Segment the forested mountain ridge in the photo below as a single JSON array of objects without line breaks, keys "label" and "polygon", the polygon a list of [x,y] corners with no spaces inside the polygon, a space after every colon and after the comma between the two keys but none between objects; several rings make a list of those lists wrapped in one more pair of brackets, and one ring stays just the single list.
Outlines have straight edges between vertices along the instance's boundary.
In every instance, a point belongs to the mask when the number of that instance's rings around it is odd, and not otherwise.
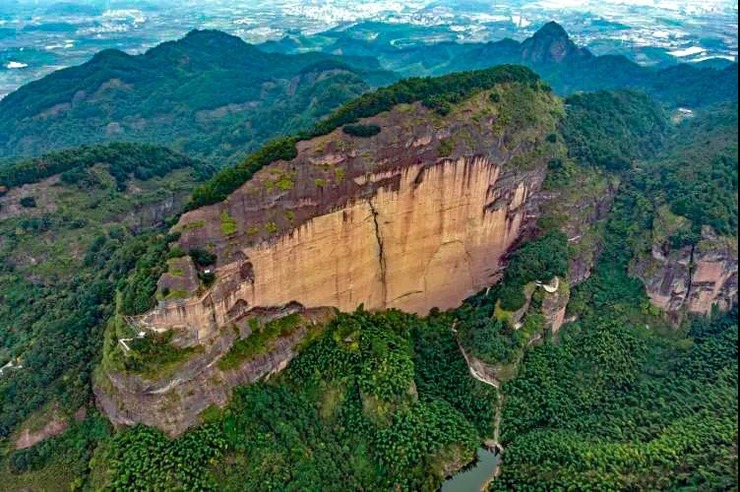
[{"label": "forested mountain ridge", "polygon": [[[721,101],[737,101],[737,63],[721,65],[716,69],[700,65],[678,64],[671,67],[659,69],[641,66],[623,56],[615,55],[595,56],[586,49],[576,46],[563,27],[555,22],[548,22],[531,37],[521,42],[509,39],[484,43],[459,43],[447,42],[413,46],[397,45],[394,40],[403,36],[404,26],[364,23],[315,35],[328,41],[320,49],[327,53],[376,57],[382,66],[403,76],[439,75],[451,72],[480,69],[499,64],[523,64],[533,69],[561,95],[566,95],[579,91],[590,91],[604,89],[631,88],[643,90],[662,102],[672,106],[683,105],[691,107],[707,105]],[[310,50],[315,42],[290,38],[280,42],[265,43],[264,49],[286,52]],[[413,31],[411,25],[405,28]]]},{"label": "forested mountain ridge", "polygon": [[[57,422],[62,422],[90,401],[89,377],[99,355],[99,326],[110,314],[116,290],[122,289],[128,273],[138,261],[146,262],[148,251],[161,251],[163,237],[156,234],[182,208],[196,184],[214,173],[207,163],[152,145],[119,143],[57,152],[0,168],[3,186],[0,192],[0,360],[3,366],[0,382],[3,403],[0,409],[0,434],[3,446],[14,443],[19,434],[19,425],[34,414],[43,421],[53,415]],[[39,430],[30,424],[24,428],[34,433]]]},{"label": "forested mountain ridge", "polygon": [[[557,440],[559,435],[569,437],[564,449],[583,457],[571,462],[563,457],[563,469],[556,477],[559,484],[580,488],[640,486],[661,487],[686,483],[722,484],[731,481],[731,442],[736,429],[729,419],[737,411],[726,405],[720,412],[712,406],[715,399],[727,402],[733,393],[732,375],[736,368],[723,356],[730,353],[733,331],[726,331],[727,319],[713,319],[714,330],[722,333],[706,346],[696,330],[677,332],[664,312],[651,306],[641,282],[628,276],[628,261],[638,253],[639,242],[632,241],[648,227],[644,218],[632,220],[625,213],[639,212],[649,196],[633,193],[633,175],[639,176],[643,167],[652,170],[654,161],[674,146],[674,141],[690,137],[703,141],[690,125],[675,136],[667,115],[656,102],[636,91],[602,92],[575,96],[566,100],[566,114],[558,113],[561,129],[546,135],[547,163],[542,199],[522,193],[532,203],[539,202],[540,220],[530,226],[526,241],[510,257],[501,282],[469,299],[459,308],[450,310],[440,317],[434,313],[424,321],[432,334],[440,321],[456,336],[435,335],[466,348],[468,362],[478,360],[489,381],[505,383],[501,441],[504,447],[502,480],[493,487],[541,486],[548,478],[539,475],[531,480],[531,468],[539,466],[538,457],[549,456],[547,439]],[[364,103],[385,110],[382,100],[393,100],[393,88],[381,96],[365,96],[336,114],[357,111],[365,117],[356,121],[335,116],[327,120],[351,123],[352,130],[318,131],[311,141],[282,141],[284,147],[269,147],[264,155],[277,159],[265,165],[261,154],[247,164],[256,166],[247,176],[248,181],[222,201],[199,203],[174,230],[181,232],[176,247],[179,257],[171,259],[158,287],[165,302],[143,319],[144,325],[159,329],[176,322],[172,337],[152,342],[166,347],[164,360],[182,364],[177,383],[170,383],[174,366],[129,366],[114,354],[122,354],[109,338],[106,357],[109,382],[99,380],[99,397],[116,420],[144,418],[171,433],[176,412],[166,410],[169,401],[182,399],[176,411],[191,411],[194,402],[190,398],[199,392],[181,379],[189,374],[206,374],[207,380],[233,381],[241,371],[250,382],[254,372],[282,366],[296,355],[292,348],[296,336],[318,337],[318,343],[299,353],[283,377],[270,384],[251,386],[246,401],[237,396],[234,406],[250,409],[252,417],[235,420],[227,414],[204,412],[212,426],[200,427],[171,442],[142,429],[116,441],[114,457],[138,460],[137,476],[149,477],[145,483],[190,483],[189,480],[207,480],[213,488],[235,487],[243,479],[259,488],[277,490],[285,484],[257,486],[266,471],[245,463],[237,470],[218,466],[212,475],[199,470],[191,477],[173,470],[177,460],[168,462],[168,472],[162,473],[147,464],[151,455],[141,444],[153,438],[161,447],[181,453],[179,460],[187,460],[192,452],[227,460],[244,450],[253,460],[278,454],[280,472],[303,488],[326,486],[319,471],[329,466],[319,451],[339,444],[324,437],[294,441],[269,423],[268,407],[283,413],[294,404],[301,407],[300,416],[285,417],[291,429],[312,429],[304,432],[342,435],[340,430],[358,418],[364,433],[351,439],[360,451],[346,455],[346,463],[369,460],[379,468],[362,476],[350,466],[341,474],[344,487],[370,486],[387,489],[403,484],[426,491],[437,486],[420,478],[435,476],[434,468],[428,460],[430,455],[409,443],[424,440],[425,432],[436,432],[433,422],[440,415],[413,405],[403,410],[397,406],[404,384],[381,390],[389,398],[379,408],[391,408],[391,424],[377,424],[376,401],[369,396],[381,387],[368,388],[361,377],[367,354],[363,342],[388,347],[372,357],[390,378],[405,381],[413,371],[414,384],[438,394],[434,384],[425,383],[423,365],[412,369],[397,351],[400,341],[369,342],[378,326],[388,326],[383,316],[358,331],[369,337],[356,339],[352,332],[355,325],[344,317],[338,332],[314,333],[310,322],[295,314],[300,306],[286,305],[288,324],[241,321],[262,299],[254,293],[264,292],[270,283],[290,289],[292,298],[312,305],[312,296],[337,283],[330,281],[310,282],[310,274],[341,271],[341,252],[335,246],[330,267],[305,269],[305,257],[300,253],[301,240],[315,246],[322,237],[348,237],[342,233],[326,234],[320,218],[282,240],[294,221],[305,220],[299,204],[314,203],[297,193],[305,191],[305,173],[318,164],[325,174],[313,182],[334,201],[336,192],[354,184],[383,183],[394,175],[391,168],[364,178],[355,174],[375,142],[384,142],[379,148],[393,148],[393,137],[406,134],[388,127],[400,114],[425,114],[424,120],[437,121],[437,115],[403,105],[371,117],[374,112],[363,113]],[[657,387],[667,398],[675,399],[675,388],[669,383],[674,370],[691,377],[671,366],[667,374],[654,375],[656,365],[696,342],[697,348],[686,359],[692,367],[701,367],[716,349],[723,355],[717,371],[728,375],[707,400],[696,397],[703,416],[693,422],[684,407],[672,413],[661,409],[659,428],[637,424],[641,437],[620,447],[608,439],[579,440],[585,429],[604,425],[612,432],[611,421],[623,421],[646,410],[641,405],[625,406],[626,417],[607,404],[612,383],[628,399]],[[496,127],[496,121],[506,121],[510,130],[528,128],[537,118],[521,111],[530,82],[513,82],[515,90],[490,93],[472,82],[487,71],[437,79],[451,82],[423,102],[436,107],[445,122],[463,115],[471,122],[483,121]],[[454,124],[438,125],[451,131],[441,138],[436,153],[422,153],[422,157],[443,162],[469,150],[477,140],[475,132]],[[305,447],[308,458],[298,465],[305,472],[293,473],[290,461],[286,461],[288,446],[240,440],[241,429],[261,429]],[[394,205],[371,195],[366,222],[376,230],[366,236],[391,239]],[[686,432],[695,424],[709,429],[708,439],[717,439],[717,467],[703,476],[702,468],[708,461],[701,454],[692,453]],[[261,225],[261,216],[242,212],[245,203],[256,204],[278,196],[290,213]],[[292,263],[289,276],[298,268],[310,289],[305,289],[300,282],[281,284],[279,277],[281,244],[303,263]],[[538,153],[508,160],[509,169],[529,170],[528,185],[534,185]],[[393,279],[393,241],[378,244],[383,274]],[[576,282],[570,257],[600,257],[600,260],[587,266],[595,269]],[[559,350],[564,353],[559,373],[539,364],[540,353]],[[412,473],[401,473],[385,453],[393,452],[399,463],[409,463],[410,456],[424,456]],[[355,210],[347,207],[334,223],[345,223],[348,230],[362,227]],[[533,407],[525,410],[530,381],[547,378]],[[209,348],[208,338],[233,340],[229,351],[221,357]],[[553,407],[573,416],[579,430],[568,435]],[[415,139],[400,138],[407,146],[423,147],[435,142],[420,132]],[[186,332],[198,328],[197,340],[206,344],[204,360],[193,350],[193,337]],[[617,209],[611,213],[596,196],[614,193]],[[422,203],[427,176],[413,180],[417,199]],[[336,406],[337,382],[332,379],[338,373],[357,375],[338,385],[341,403]],[[447,278],[454,279],[461,263],[448,256]],[[504,170],[500,176],[502,186],[514,189],[517,179]],[[341,349],[355,354],[340,372],[332,361],[343,360]],[[474,423],[456,397],[446,400],[472,424]],[[590,453],[596,453],[600,474],[588,474]],[[609,460],[635,473],[607,473]],[[388,181],[389,196],[402,193],[405,184]],[[364,285],[359,268],[353,269],[354,292]],[[120,338],[131,329],[119,323],[108,328]],[[367,265],[360,247],[354,250],[353,265]],[[376,292],[358,296],[378,310]],[[557,432],[528,434],[533,427],[549,425]],[[496,199],[486,209],[507,210],[506,200]],[[217,323],[234,321],[234,332],[218,330]],[[582,383],[578,374],[604,367]],[[219,175],[243,183],[240,173]],[[262,241],[262,249],[235,245]],[[367,436],[382,436],[390,441],[385,446]],[[558,395],[570,388],[577,392],[564,400]],[[159,354],[146,344],[133,350]],[[312,380],[307,394],[295,386]],[[125,481],[126,467],[117,469],[116,476]],[[264,250],[270,258],[279,258],[265,268]],[[471,167],[466,173],[473,184],[477,172]],[[641,452],[649,456],[647,463],[632,456]],[[513,134],[500,142],[523,142]],[[210,367],[206,373],[197,373],[197,363]],[[402,82],[393,87],[409,98]],[[383,163],[408,151],[394,151]],[[686,451],[687,461],[670,457]],[[612,182],[626,180],[624,192]],[[411,86],[425,93],[422,80]],[[463,428],[451,428],[444,435],[451,436]],[[340,179],[334,169],[347,166]],[[215,376],[211,366],[223,371],[224,376]],[[416,292],[398,298],[410,302]],[[443,104],[448,95],[453,95],[455,103]],[[150,419],[159,412],[167,421]],[[601,389],[598,392],[587,391],[591,384]],[[183,295],[196,294],[178,305]],[[469,94],[456,88],[473,87]],[[184,363],[170,352],[183,354]],[[153,404],[158,410],[141,412]],[[552,340],[562,336],[562,346]],[[192,444],[195,440],[205,443],[202,447]],[[490,108],[491,122],[485,116]],[[567,313],[578,317],[578,324]],[[413,223],[428,223],[414,219]]]},{"label": "forested mountain ridge", "polygon": [[408,48],[392,46],[382,33],[389,26],[369,26],[382,32],[372,41],[356,35],[368,27],[361,24],[342,31],[321,34],[336,40],[320,51],[300,50],[290,43],[253,46],[225,33],[214,31],[194,31],[178,41],[165,42],[141,55],[132,56],[116,50],[103,51],[81,66],[61,70],[17,90],[0,101],[0,162],[10,157],[38,155],[50,150],[111,141],[132,141],[162,144],[199,157],[210,157],[223,164],[234,162],[277,134],[288,134],[310,127],[313,122],[354,97],[375,87],[386,85],[403,76],[426,76],[487,68],[499,64],[523,64],[532,68],[561,95],[602,89],[639,88],[669,106],[706,106],[717,102],[737,100],[737,63],[720,68],[681,64],[660,70],[635,64],[623,56],[596,56],[574,44],[560,24],[550,22],[521,43],[509,39],[487,43],[441,43]]},{"label": "forested mountain ridge", "polygon": [[[538,346],[524,354],[518,376],[501,387],[506,399],[501,428],[504,450],[502,470],[490,490],[559,488],[589,489],[704,490],[734,490],[737,486],[738,391],[737,334],[737,104],[708,109],[667,134],[663,147],[623,172],[613,208],[603,224],[603,250],[590,278],[573,290],[567,312],[574,322],[565,326],[555,342]],[[597,114],[603,95],[587,96],[596,126],[603,126]]]},{"label": "forested mountain ridge", "polygon": [[180,40],[163,43],[141,55],[132,56],[116,50],[102,51],[85,64],[58,71],[21,88],[0,101],[0,157],[34,155],[53,149],[118,140],[164,144],[195,155],[228,158],[235,154],[248,152],[273,135],[303,128],[347,100],[380,83],[391,81],[394,77],[381,69],[373,58],[339,57],[318,53],[299,55],[267,54],[235,37],[216,31],[193,31]]}]

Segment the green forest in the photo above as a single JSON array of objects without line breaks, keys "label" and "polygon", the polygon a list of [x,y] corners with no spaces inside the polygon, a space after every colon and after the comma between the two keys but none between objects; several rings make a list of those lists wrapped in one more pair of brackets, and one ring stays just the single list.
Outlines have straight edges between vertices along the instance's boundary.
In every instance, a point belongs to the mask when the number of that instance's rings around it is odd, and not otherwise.
[{"label": "green forest", "polygon": [[[99,361],[103,326],[113,312],[115,292],[120,292],[124,309],[139,312],[151,306],[157,277],[164,271],[169,238],[164,232],[178,207],[182,207],[195,185],[214,171],[208,164],[179,155],[160,147],[129,144],[111,144],[55,153],[0,169],[6,193],[21,185],[30,185],[26,192],[36,205],[28,215],[4,216],[0,207],[0,318],[6,322],[0,332],[0,363],[5,364],[21,357],[23,368],[0,380],[0,392],[3,404],[0,408],[0,436],[7,438],[25,418],[54,402],[65,412],[72,412],[91,401],[90,374]],[[53,175],[60,176],[56,184],[46,185],[39,182]],[[173,207],[162,206],[171,200]]]},{"label": "green forest", "polygon": [[[710,68],[701,64],[680,63],[669,67],[646,67],[621,55],[594,56],[577,47],[562,28],[553,21],[522,43],[509,39],[485,43],[426,43],[397,49],[395,37],[422,36],[418,26],[374,24],[372,40],[349,29],[316,34],[316,38],[331,38],[313,44],[314,50],[295,49],[291,42],[251,45],[234,36],[214,30],[194,30],[179,40],[165,42],[137,56],[113,49],[104,50],[80,66],[59,70],[23,87],[0,101],[0,159],[37,156],[46,152],[84,145],[123,141],[166,145],[199,158],[212,158],[219,167],[234,164],[272,138],[306,130],[337,107],[374,88],[387,86],[402,78],[436,76],[491,68],[496,65],[522,64],[533,69],[563,97],[579,92],[626,88],[640,90],[668,106],[704,107],[728,100],[737,101],[737,64],[728,63],[724,68]],[[549,45],[564,47],[568,55],[558,63],[550,63],[547,49]],[[537,52],[529,50],[536,38]]]},{"label": "green forest", "polygon": [[408,490],[433,489],[442,478],[436,469],[440,460],[469,460],[480,438],[490,429],[495,391],[471,380],[444,318],[424,320],[398,312],[372,314],[360,311],[339,317],[277,379],[239,389],[226,409],[212,413],[206,424],[173,441],[152,430],[140,426],[120,433],[107,444],[100,459],[112,464],[106,477],[113,490],[174,488],[212,490],[332,490],[387,489],[399,486]]},{"label": "green forest", "polygon": [[531,490],[573,489],[582,490],[729,490],[737,486],[737,368],[737,306],[731,312],[690,319],[677,329],[669,324],[662,315],[650,308],[641,283],[625,272],[650,209],[645,192],[628,177],[605,226],[604,251],[592,277],[576,289],[568,311],[579,319],[560,330],[558,343],[546,343],[526,352],[517,378],[502,387],[506,400],[502,422],[502,443],[505,449],[501,476],[494,482],[492,490],[526,489]]},{"label": "green forest", "polygon": [[306,128],[318,118],[375,86],[392,82],[396,77],[380,68],[375,59],[314,53],[295,55],[267,54],[237,38],[219,31],[192,31],[180,40],[163,43],[141,55],[130,55],[113,49],[100,52],[85,64],[57,71],[12,93],[0,103],[0,158],[36,156],[48,151],[93,144],[122,141],[165,145],[194,156],[211,158],[221,166],[257,148],[272,137]]},{"label": "green forest", "polygon": [[275,138],[238,164],[220,171],[208,181],[195,190],[188,208],[192,209],[222,201],[263,167],[276,160],[291,160],[297,155],[296,143],[329,133],[339,128],[351,135],[367,138],[380,132],[356,125],[357,119],[371,117],[388,110],[398,104],[419,102],[443,115],[450,111],[450,105],[463,100],[482,90],[493,87],[498,84],[518,82],[531,85],[539,90],[550,91],[549,87],[541,82],[535,73],[525,67],[509,65],[504,65],[485,70],[453,74],[441,77],[410,78],[361,96],[344,105],[317,123],[309,130],[299,132],[293,136]]}]

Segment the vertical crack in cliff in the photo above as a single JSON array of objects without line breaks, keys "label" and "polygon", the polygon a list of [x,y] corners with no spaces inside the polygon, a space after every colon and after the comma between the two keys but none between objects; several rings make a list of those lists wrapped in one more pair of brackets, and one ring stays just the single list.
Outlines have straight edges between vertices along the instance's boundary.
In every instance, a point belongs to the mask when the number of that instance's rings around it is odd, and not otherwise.
[{"label": "vertical crack in cliff", "polygon": [[688,268],[688,278],[686,296],[684,301],[686,306],[690,306],[690,298],[693,280],[693,276],[695,268],[695,244],[692,244],[691,247]]},{"label": "vertical crack in cliff", "polygon": [[386,259],[383,240],[380,230],[380,227],[378,217],[379,214],[373,203],[371,197],[367,201],[372,215],[375,235],[378,246],[378,257],[381,275],[382,301],[384,306],[386,304],[387,296],[386,269]]}]

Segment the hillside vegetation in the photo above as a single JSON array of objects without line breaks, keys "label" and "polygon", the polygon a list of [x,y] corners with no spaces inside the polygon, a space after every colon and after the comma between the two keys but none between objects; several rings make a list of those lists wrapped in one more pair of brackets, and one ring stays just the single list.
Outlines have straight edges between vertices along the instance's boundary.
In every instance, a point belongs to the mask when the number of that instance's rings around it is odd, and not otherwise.
[{"label": "hillside vegetation", "polygon": [[627,266],[633,255],[634,240],[646,227],[637,210],[641,206],[640,191],[628,183],[619,196],[606,227],[605,249],[593,276],[577,289],[568,309],[579,320],[562,328],[558,343],[546,343],[527,352],[521,363],[518,376],[501,389],[507,397],[502,422],[502,438],[505,451],[502,474],[494,483],[491,490],[567,488],[609,490],[641,489],[658,490],[726,490],[737,483],[737,307],[728,314],[715,314],[709,319],[693,319],[678,330],[668,326],[658,310],[652,309],[639,280],[627,276]]},{"label": "hillside vegetation", "polygon": [[[576,288],[567,311],[578,319],[561,330],[558,342],[541,344],[524,354],[517,377],[502,387],[506,400],[502,422],[502,440],[505,450],[502,473],[490,490],[570,488],[580,490],[730,490],[737,485],[738,391],[737,334],[737,305],[728,313],[715,312],[708,318],[690,318],[678,328],[669,325],[664,315],[650,304],[641,281],[628,275],[629,266],[637,255],[650,255],[657,215],[665,205],[686,220],[686,228],[667,240],[674,247],[699,240],[699,227],[709,226],[719,233],[737,234],[737,105],[715,107],[682,124],[664,139],[662,147],[645,161],[629,147],[608,144],[608,139],[593,139],[591,143],[606,154],[637,161],[621,174],[622,184],[603,230],[604,250],[591,278]],[[577,127],[594,124],[590,131],[614,127],[611,97],[592,94],[586,119],[582,111],[575,112]],[[590,159],[591,152],[576,153],[583,166],[609,166],[614,160]],[[608,110],[602,117],[600,100]]]},{"label": "hillside vegetation", "polygon": [[342,58],[318,53],[299,55],[267,54],[233,36],[216,31],[193,31],[181,40],[161,44],[142,55],[132,56],[116,50],[102,51],[85,64],[58,71],[25,86],[0,101],[0,158],[37,155],[50,150],[111,141],[133,141],[167,145],[177,150],[202,157],[227,159],[254,149],[274,135],[304,128],[342,103],[366,91],[373,85],[394,80],[371,59],[351,57]]},{"label": "hillside vegetation", "polygon": [[[346,55],[375,57],[384,68],[406,77],[415,76],[442,75],[453,72],[482,69],[501,64],[521,64],[532,68],[559,94],[566,96],[577,92],[628,88],[641,90],[662,103],[672,107],[678,106],[699,107],[727,101],[737,101],[738,89],[738,64],[734,63],[714,68],[701,64],[679,64],[665,68],[658,68],[642,66],[621,55],[596,56],[572,42],[564,28],[555,22],[547,22],[531,37],[519,42],[511,39],[482,43],[459,43],[451,41],[425,44],[413,43],[399,47],[398,40],[428,37],[435,27],[362,22],[341,30],[334,30],[305,38],[291,37],[280,42],[269,42],[259,47],[272,52],[292,53],[319,47],[325,53],[341,52]],[[437,34],[444,36],[444,30]]]},{"label": "hillside vegetation", "polygon": [[294,136],[278,138],[270,142],[235,166],[222,170],[206,183],[196,189],[188,208],[192,209],[224,200],[228,195],[248,180],[260,169],[274,161],[293,159],[297,154],[295,146],[297,142],[327,134],[345,125],[355,123],[358,119],[373,116],[391,109],[394,105],[421,101],[424,105],[444,115],[450,111],[450,106],[471,96],[476,92],[504,83],[517,83],[528,84],[542,90],[550,90],[547,86],[542,84],[535,73],[525,67],[517,66],[499,66],[490,69],[449,75],[435,78],[410,78],[361,96],[346,104],[318,123],[310,130],[298,133]]},{"label": "hillside vegetation", "polygon": [[664,142],[668,124],[666,115],[662,107],[644,93],[633,91],[600,91],[592,93],[575,94],[566,99],[568,117],[564,120],[563,133],[567,143],[569,156],[582,165],[593,165],[612,171],[618,171],[630,168],[635,161],[654,156]]},{"label": "hillside vegetation", "polygon": [[403,77],[439,76],[456,72],[479,70],[503,64],[521,64],[534,70],[559,94],[565,96],[582,91],[625,88],[641,90],[667,106],[703,107],[722,102],[738,101],[737,63],[715,69],[704,65],[680,64],[662,69],[641,66],[622,56],[596,56],[577,46],[559,24],[550,21],[522,43],[509,39],[486,43],[442,43],[397,47],[393,40],[412,35],[416,29],[433,29],[403,25],[364,23],[321,34],[302,42],[267,43],[256,47],[219,31],[193,31],[180,40],[165,42],[142,55],[132,56],[116,50],[105,50],[83,65],[58,71],[23,87],[0,101],[0,159],[39,155],[50,150],[114,141],[133,141],[165,145],[194,156],[213,158],[219,165],[235,163],[276,135],[287,135],[310,128],[313,123],[347,101],[376,87],[386,86]]},{"label": "hillside vegetation", "polygon": [[163,147],[145,144],[112,143],[107,145],[87,146],[49,153],[37,158],[28,159],[0,167],[0,193],[6,194],[8,189],[38,182],[61,173],[62,182],[82,188],[95,186],[90,181],[90,168],[96,165],[105,165],[107,171],[115,180],[118,191],[124,191],[126,182],[132,178],[145,181],[155,177],[162,177],[174,170],[190,167],[198,173],[197,178],[205,179],[211,171],[209,167],[203,163]]},{"label": "hillside vegetation", "polygon": [[339,316],[276,380],[240,389],[224,412],[214,410],[204,425],[173,441],[150,429],[137,427],[118,434],[108,445],[99,462],[110,464],[106,483],[115,490],[173,488],[212,490],[389,490],[399,487],[411,490],[433,490],[443,477],[442,466],[445,461],[468,461],[478,441],[490,430],[495,390],[471,378],[444,317],[423,320],[395,311],[373,314],[362,312]]},{"label": "hillside vegetation", "polygon": [[[159,147],[120,143],[62,151],[0,167],[0,364],[13,363],[0,377],[0,483],[46,490],[78,488],[124,490],[437,490],[445,475],[470,460],[477,445],[494,435],[497,405],[501,405],[502,468],[492,490],[677,490],[728,490],[737,485],[737,311],[692,319],[677,328],[648,301],[642,282],[627,275],[634,256],[644,253],[657,210],[667,207],[690,224],[675,241],[692,241],[698,227],[709,226],[721,234],[737,233],[737,104],[707,107],[694,118],[671,130],[660,106],[644,94],[628,91],[572,95],[562,128],[547,138],[564,151],[548,165],[548,193],[572,192],[574,172],[621,179],[613,210],[591,232],[600,238],[601,254],[590,279],[573,289],[567,313],[576,317],[554,337],[544,331],[541,290],[533,292],[533,283],[567,276],[573,250],[559,222],[546,214],[511,255],[501,283],[468,299],[460,308],[422,318],[394,311],[346,313],[318,328],[285,371],[269,380],[238,389],[224,409],[213,407],[202,413],[203,423],[175,440],[141,426],[114,431],[92,406],[91,375],[100,358],[104,326],[116,316],[149,310],[168,258],[186,254],[169,246],[177,237],[164,232],[188,201],[190,209],[220,201],[272,160],[292,158],[297,141],[347,127],[400,103],[419,102],[443,115],[462,99],[500,83],[519,83],[537,92],[550,90],[530,68],[506,66],[436,78],[411,78],[353,100],[308,130],[306,123],[349,94],[343,93],[314,113],[237,138],[233,147],[211,147],[202,127],[185,129],[193,120],[167,118],[226,103],[213,79],[199,80],[188,67],[210,66],[226,81],[248,63],[269,74],[271,58],[255,53],[215,61],[190,45],[224,42],[242,50],[241,42],[212,33],[196,33],[137,58],[106,51],[89,63],[30,85],[0,103],[0,117],[25,106],[18,119],[0,118],[0,145],[19,153],[34,153],[48,145],[38,141],[19,151],[13,137],[47,132],[49,148],[89,139],[94,123],[117,121],[135,106],[137,117],[166,123],[150,136],[209,156],[251,146],[264,135],[302,128],[295,136],[276,139],[189,193],[214,170],[205,163]],[[276,77],[350,77],[359,92],[368,89],[351,70],[312,54],[316,72],[300,57]],[[20,430],[56,412],[70,422],[67,431],[22,451],[12,448]],[[66,110],[86,121],[73,133],[56,118],[33,118],[74,94],[81,78],[91,85],[79,105]],[[486,362],[508,370],[500,391],[471,377],[458,343]],[[145,79],[175,59],[173,80],[146,94],[125,86],[127,76]],[[167,335],[144,346],[143,352],[171,363]],[[285,85],[261,87],[270,95],[260,100],[278,116]],[[117,94],[100,106],[90,95],[113,77],[122,80],[105,87]],[[255,353],[244,343],[232,355],[233,360]],[[202,266],[213,261],[205,251],[192,254]],[[250,86],[238,103],[248,103],[259,91]],[[521,326],[515,327],[508,319],[525,307]],[[189,108],[182,109],[170,93],[185,97]],[[681,94],[680,79],[664,91]],[[35,92],[51,80],[58,90]],[[594,59],[575,51],[580,64]],[[354,128],[362,138],[375,130]],[[205,101],[186,99],[207,93]]]},{"label": "hillside vegetation", "polygon": [[[9,439],[20,423],[36,412],[44,412],[53,402],[63,414],[70,415],[91,400],[90,375],[99,357],[103,323],[111,315],[115,292],[119,290],[128,302],[151,303],[154,284],[161,271],[156,270],[157,261],[166,251],[167,242],[161,231],[182,207],[196,182],[212,172],[206,164],[158,147],[129,144],[113,144],[51,154],[2,169],[3,183],[7,183],[0,201],[0,353],[0,366],[10,362],[22,368],[4,370],[0,382],[0,440]],[[127,275],[138,263],[147,280],[133,284],[128,282]]]}]

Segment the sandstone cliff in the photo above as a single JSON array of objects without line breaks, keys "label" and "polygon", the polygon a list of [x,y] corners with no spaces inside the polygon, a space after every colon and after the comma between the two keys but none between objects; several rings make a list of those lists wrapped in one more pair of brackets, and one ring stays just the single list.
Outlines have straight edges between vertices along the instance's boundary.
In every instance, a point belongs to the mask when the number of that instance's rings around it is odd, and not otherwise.
[{"label": "sandstone cliff", "polygon": [[[134,332],[173,332],[176,347],[200,347],[200,351],[169,373],[146,377],[110,366],[99,373],[95,387],[99,405],[115,424],[146,423],[176,435],[199,421],[199,414],[211,405],[224,405],[235,385],[251,382],[283,368],[294,355],[307,327],[277,338],[258,356],[225,371],[222,364],[239,341],[253,336],[248,320],[284,306],[297,306],[306,314],[324,306],[343,310],[396,308],[425,315],[433,307],[448,309],[497,280],[503,256],[538,215],[536,199],[552,155],[559,148],[546,137],[554,132],[563,109],[551,93],[514,83],[478,93],[443,117],[419,104],[403,105],[359,123],[380,126],[380,134],[367,138],[352,137],[341,130],[298,144],[298,156],[290,161],[277,161],[264,168],[223,202],[194,210],[184,214],[174,229],[182,235],[173,247],[190,254],[169,261],[169,271],[158,280],[160,303],[153,311],[127,321]],[[199,260],[196,250],[207,251],[216,258],[212,265]],[[112,339],[105,351],[123,356],[118,343]]]},{"label": "sandstone cliff", "polygon": [[[514,129],[499,124],[500,110],[487,93],[479,94],[442,118],[419,104],[403,106],[362,122],[381,126],[381,134],[371,138],[350,137],[338,130],[326,136],[299,143],[298,156],[290,162],[278,161],[262,170],[224,202],[186,213],[176,228],[182,234],[177,246],[184,250],[207,249],[216,255],[215,284],[160,303],[159,307],[142,319],[143,325],[160,330],[174,328],[198,335],[191,340],[203,342],[254,306],[280,306],[295,300],[307,307],[332,306],[349,311],[362,304],[369,309],[397,308],[425,315],[432,307],[449,308],[492,282],[502,257],[515,241],[529,218],[527,200],[540,188],[548,156],[546,137],[553,130],[559,108],[548,93],[535,92],[540,108],[526,127]],[[171,292],[183,286],[182,271],[166,274],[158,283],[163,291]],[[507,98],[520,87],[499,88]]]},{"label": "sandstone cliff", "polygon": [[180,434],[190,427],[200,422],[200,414],[212,405],[223,406],[227,403],[234,388],[239,385],[249,384],[281,371],[297,354],[297,346],[309,332],[320,327],[334,314],[329,309],[306,310],[296,304],[277,309],[265,310],[254,310],[246,320],[258,321],[262,324],[291,315],[301,315],[288,333],[265,340],[262,349],[256,353],[242,356],[231,366],[226,367],[218,363],[238,339],[255,335],[246,322],[240,325],[240,329],[225,329],[204,352],[198,352],[175,367],[154,375],[146,375],[133,372],[106,370],[96,376],[95,393],[98,405],[115,425],[131,425],[140,423],[158,428],[173,436]]},{"label": "sandstone cliff", "polygon": [[703,227],[701,239],[694,247],[690,245],[676,249],[663,242],[653,244],[649,255],[638,255],[631,267],[632,273],[643,281],[652,303],[675,316],[680,312],[687,311],[693,313],[708,314],[715,305],[722,310],[727,310],[732,304],[737,303],[738,269],[737,239],[718,236],[709,227]]}]

